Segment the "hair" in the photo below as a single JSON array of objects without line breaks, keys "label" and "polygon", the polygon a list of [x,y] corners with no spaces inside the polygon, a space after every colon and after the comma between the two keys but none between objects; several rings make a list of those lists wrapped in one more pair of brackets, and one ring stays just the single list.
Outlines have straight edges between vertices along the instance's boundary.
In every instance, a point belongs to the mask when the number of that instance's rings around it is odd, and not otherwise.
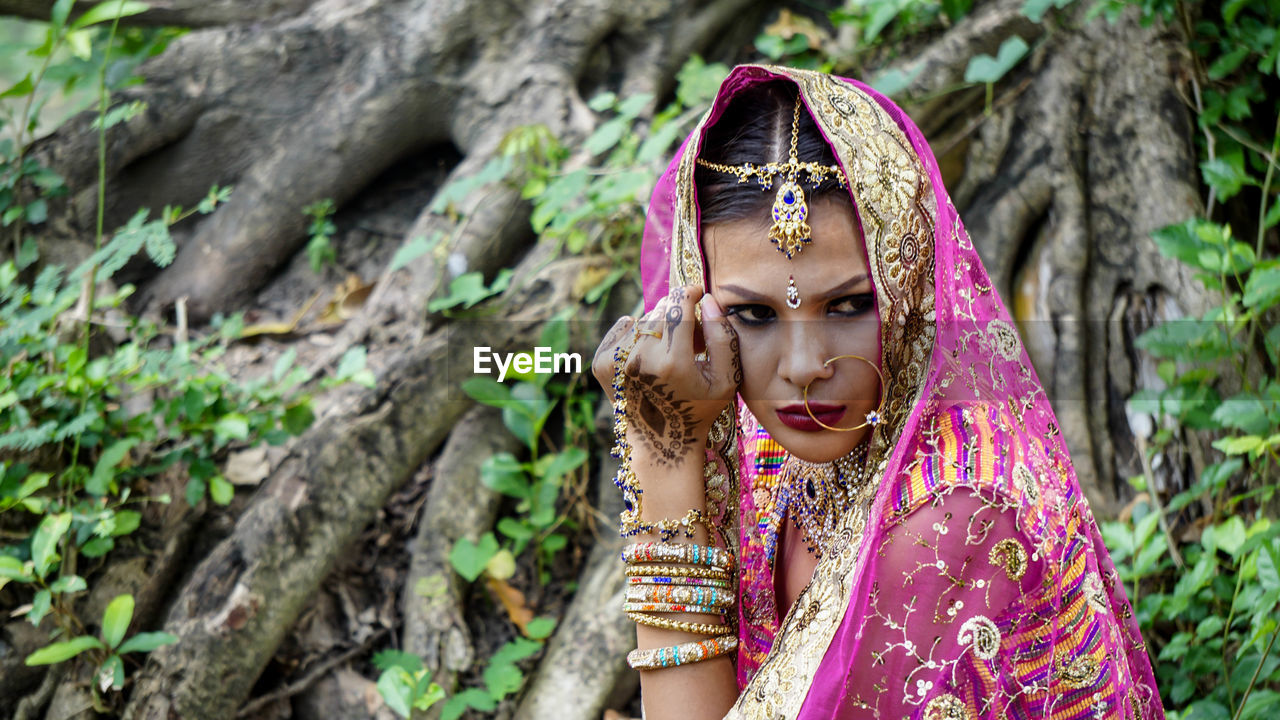
[{"label": "hair", "polygon": [[[754,86],[736,95],[715,124],[708,129],[699,155],[706,161],[729,165],[752,163],[785,162],[789,156],[792,120],[799,89],[795,84],[785,81],[771,81]],[[702,226],[748,218],[756,218],[766,223],[776,194],[762,189],[755,178],[740,183],[736,176],[697,165],[694,176]],[[817,162],[823,165],[838,165],[836,158],[807,109],[802,106],[798,125],[797,154],[801,162]],[[842,198],[849,203],[848,191],[831,175],[815,188],[807,182],[807,174],[802,174],[800,180],[809,202],[825,197]],[[775,175],[773,188],[782,180]]]}]

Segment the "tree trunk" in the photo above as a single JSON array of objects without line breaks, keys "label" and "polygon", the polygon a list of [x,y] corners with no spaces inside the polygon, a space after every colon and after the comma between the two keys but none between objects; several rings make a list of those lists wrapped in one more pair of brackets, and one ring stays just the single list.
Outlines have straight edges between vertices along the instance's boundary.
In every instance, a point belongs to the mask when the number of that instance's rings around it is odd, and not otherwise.
[{"label": "tree trunk", "polygon": [[[183,23],[196,28],[143,68],[147,83],[117,94],[116,101],[143,100],[148,111],[108,131],[108,225],[120,223],[140,206],[193,205],[213,183],[236,186],[230,204],[180,230],[178,259],[166,269],[137,268],[141,308],[160,313],[182,298],[193,320],[253,307],[274,287],[282,287],[306,239],[303,206],[325,197],[347,204],[397,164],[431,149],[453,148],[462,159],[448,171],[450,181],[470,178],[492,158],[509,130],[542,123],[568,147],[575,147],[598,122],[583,98],[604,89],[669,97],[675,72],[691,53],[738,62],[773,6],[750,0],[679,1],[541,0],[526,3],[426,0],[284,0],[253,4],[178,0],[130,19],[137,24]],[[903,103],[929,134],[970,233],[1014,314],[1058,415],[1082,483],[1099,515],[1113,514],[1139,464],[1123,401],[1154,378],[1150,360],[1131,346],[1135,335],[1157,320],[1196,310],[1203,302],[1187,272],[1159,255],[1148,233],[1198,212],[1197,175],[1175,33],[1127,14],[1114,24],[1083,20],[1084,3],[1039,26],[1020,16],[1021,0],[990,0],[900,64],[916,74]],[[488,188],[461,203],[466,226],[458,233],[452,217],[428,211],[429,192],[398,242],[444,230],[452,245],[395,273],[380,271],[374,293],[315,365],[323,371],[351,344],[366,343],[377,388],[339,392],[258,491],[232,530],[169,597],[163,626],[182,641],[152,653],[134,687],[125,717],[141,720],[232,717],[334,563],[397,488],[451,437],[479,427],[457,382],[468,375],[473,345],[528,349],[543,321],[582,301],[574,280],[605,258],[552,259],[546,247],[530,249],[529,206],[510,188]],[[72,191],[63,211],[80,233],[90,225],[97,153],[90,117],[80,117],[40,143],[37,154],[65,176]],[[514,322],[465,325],[425,313],[426,303],[462,271],[518,267],[518,280],[495,307]],[[993,109],[985,116],[980,88],[911,104],[959,81],[970,55],[991,53],[1012,34],[1028,39],[1034,50],[995,90]],[[576,665],[617,681],[598,655],[569,652],[554,640],[529,696],[516,713],[521,719],[548,716]],[[407,615],[404,643],[449,672],[451,645],[439,623],[459,620],[454,600],[438,612],[418,608]],[[476,536],[488,530],[495,514],[482,503],[442,536]],[[597,557],[587,564],[580,592],[610,597],[614,580]],[[578,612],[573,627],[599,634],[601,647],[624,647],[633,637],[607,623],[589,626]],[[438,547],[413,546],[419,574],[449,572]],[[46,16],[52,0],[0,0],[0,13]],[[1180,484],[1182,460],[1165,463],[1166,482]],[[596,338],[579,337],[576,348],[589,357]],[[474,477],[474,463],[439,463]],[[429,509],[423,522],[445,522]]]}]

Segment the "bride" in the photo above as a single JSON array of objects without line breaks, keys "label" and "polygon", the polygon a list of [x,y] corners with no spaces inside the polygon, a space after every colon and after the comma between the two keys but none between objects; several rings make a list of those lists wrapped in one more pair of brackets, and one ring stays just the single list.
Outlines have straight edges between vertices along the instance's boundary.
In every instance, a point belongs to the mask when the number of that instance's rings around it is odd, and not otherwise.
[{"label": "bride", "polygon": [[618,320],[597,351],[592,371],[614,398],[623,533],[635,541],[623,551],[627,580],[624,610],[637,624],[637,648],[627,659],[641,673],[643,708],[649,720],[723,718],[1163,718],[1163,711],[1132,611],[1078,483],[1047,396],[941,182],[936,162],[920,131],[897,106],[862,83],[809,71],[756,65],[735,68],[654,189],[641,251],[646,314]]}]

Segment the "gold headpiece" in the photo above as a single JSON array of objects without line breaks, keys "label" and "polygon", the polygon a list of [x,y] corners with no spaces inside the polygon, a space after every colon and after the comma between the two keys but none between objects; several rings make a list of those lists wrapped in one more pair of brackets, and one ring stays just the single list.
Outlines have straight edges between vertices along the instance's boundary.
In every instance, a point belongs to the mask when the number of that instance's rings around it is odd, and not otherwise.
[{"label": "gold headpiece", "polygon": [[846,180],[838,165],[823,166],[815,162],[799,162],[797,154],[799,116],[802,102],[798,96],[793,116],[791,143],[788,162],[783,163],[772,162],[761,165],[751,163],[733,166],[709,162],[697,157],[697,164],[719,172],[729,173],[737,176],[740,184],[755,175],[763,191],[772,187],[775,175],[783,174],[785,178],[778,190],[772,209],[773,224],[770,231],[770,239],[789,259],[811,241],[811,229],[807,222],[808,208],[803,191],[798,181],[798,174],[806,171],[815,188],[830,174],[836,178],[841,187],[846,187]]}]

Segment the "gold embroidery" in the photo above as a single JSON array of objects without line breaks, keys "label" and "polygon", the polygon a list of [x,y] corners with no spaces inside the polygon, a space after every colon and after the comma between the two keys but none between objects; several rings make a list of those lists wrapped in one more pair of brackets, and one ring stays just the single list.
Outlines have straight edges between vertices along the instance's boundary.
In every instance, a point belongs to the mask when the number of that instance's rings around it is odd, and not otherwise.
[{"label": "gold embroidery", "polygon": [[1105,591],[1104,591],[1101,577],[1096,572],[1089,572],[1084,579],[1084,592],[1089,605],[1099,612],[1107,612],[1109,605]]},{"label": "gold embroidery", "polygon": [[975,615],[967,620],[961,625],[957,638],[958,642],[969,645],[977,657],[984,660],[991,660],[996,656],[1000,645],[1000,633],[994,622],[985,616]]},{"label": "gold embroidery", "polygon": [[1010,580],[1017,581],[1022,579],[1027,569],[1028,560],[1026,551],[1018,540],[1011,538],[1006,538],[995,543],[989,554],[989,560],[992,564],[1002,567]]},{"label": "gold embroidery", "polygon": [[1018,361],[1021,356],[1021,342],[1015,330],[1005,321],[998,319],[992,319],[987,326],[987,337],[993,349],[1007,360]]},{"label": "gold embroidery", "polygon": [[1084,655],[1076,657],[1066,664],[1059,663],[1059,667],[1054,677],[1070,688],[1077,689],[1086,688],[1094,684],[1099,673],[1100,665],[1099,661],[1091,656]]},{"label": "gold embroidery", "polygon": [[970,720],[970,716],[962,700],[952,694],[943,694],[930,700],[925,707],[924,714],[924,720]]}]

